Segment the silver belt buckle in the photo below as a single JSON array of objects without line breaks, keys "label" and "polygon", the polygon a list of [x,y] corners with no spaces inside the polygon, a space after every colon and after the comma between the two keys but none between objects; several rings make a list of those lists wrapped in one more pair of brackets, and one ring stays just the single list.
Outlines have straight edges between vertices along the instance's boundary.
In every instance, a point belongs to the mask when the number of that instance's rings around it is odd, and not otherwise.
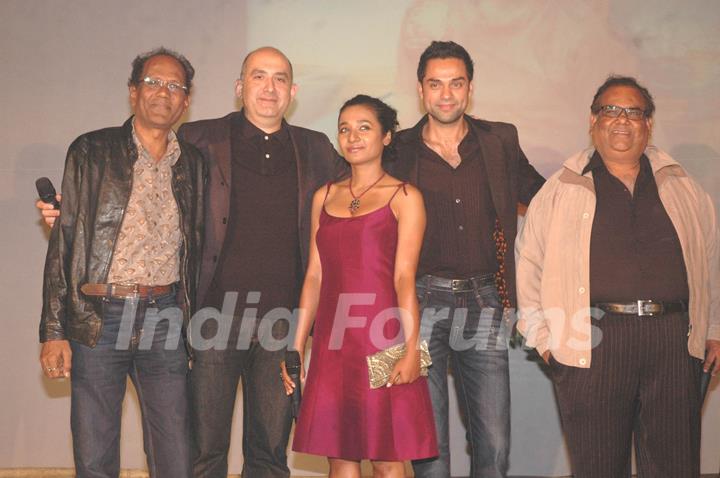
[{"label": "silver belt buckle", "polygon": [[662,313],[662,305],[655,302],[651,300],[637,300],[637,315],[642,317],[643,316],[653,316]]},{"label": "silver belt buckle", "polygon": [[473,285],[471,279],[452,279],[451,282],[451,290],[454,292],[465,292],[469,291],[473,289]]}]

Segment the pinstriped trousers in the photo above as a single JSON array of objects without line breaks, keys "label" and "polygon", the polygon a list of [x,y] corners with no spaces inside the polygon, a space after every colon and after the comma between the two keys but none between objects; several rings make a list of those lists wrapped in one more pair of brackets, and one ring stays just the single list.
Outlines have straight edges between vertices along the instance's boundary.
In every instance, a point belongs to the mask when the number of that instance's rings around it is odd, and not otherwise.
[{"label": "pinstriped trousers", "polygon": [[593,349],[591,368],[584,369],[562,365],[550,358],[550,373],[554,386],[574,478],[625,478],[631,475],[631,441],[634,436],[638,477],[643,478],[698,478],[700,469],[700,403],[699,391],[702,369],[700,360],[690,356],[687,349],[688,317],[686,312],[649,317],[607,314],[600,320],[593,319],[593,343],[599,344]]}]

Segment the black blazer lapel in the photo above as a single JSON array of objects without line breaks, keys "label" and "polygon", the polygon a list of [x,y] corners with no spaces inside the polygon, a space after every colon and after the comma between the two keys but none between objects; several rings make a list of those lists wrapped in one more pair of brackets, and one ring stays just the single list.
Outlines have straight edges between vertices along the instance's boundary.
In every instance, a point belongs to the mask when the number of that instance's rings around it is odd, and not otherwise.
[{"label": "black blazer lapel", "polygon": [[418,185],[419,175],[418,165],[419,149],[423,145],[420,139],[422,129],[427,120],[427,115],[425,115],[411,128],[400,132],[393,141],[390,146],[392,148],[391,155],[392,159],[385,164],[385,169],[393,176],[400,180],[410,182],[411,184]]},{"label": "black blazer lapel", "polygon": [[473,121],[468,121],[477,136],[480,145],[482,156],[487,172],[491,195],[497,216],[501,220],[503,227],[507,228],[506,220],[510,217],[515,217],[514,205],[509,204],[509,182],[507,166],[503,144],[500,137],[486,130],[475,125]]},{"label": "black blazer lapel", "polygon": [[[288,131],[293,150],[297,170],[298,192],[298,231],[302,230],[305,205],[306,201],[308,183],[305,179],[308,172],[307,156],[307,151],[300,151],[300,145],[292,127],[288,125]],[[302,252],[305,246],[301,243],[301,250]]]},{"label": "black blazer lapel", "polygon": [[219,171],[219,175],[224,182],[229,185],[231,184],[231,139],[231,122],[228,116],[218,123],[218,135],[219,141],[209,143],[208,146],[210,157],[214,158]]}]

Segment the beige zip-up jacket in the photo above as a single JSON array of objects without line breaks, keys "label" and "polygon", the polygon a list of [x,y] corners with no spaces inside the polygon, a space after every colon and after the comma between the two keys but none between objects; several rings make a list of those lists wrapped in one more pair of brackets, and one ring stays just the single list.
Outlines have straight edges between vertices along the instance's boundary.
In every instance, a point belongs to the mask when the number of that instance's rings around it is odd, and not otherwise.
[{"label": "beige zip-up jacket", "polygon": [[[548,350],[559,363],[589,369],[591,362],[591,332],[591,314],[590,303],[589,278],[590,242],[596,202],[592,172],[581,173],[595,151],[591,148],[574,155],[545,184],[531,202],[515,245],[517,267],[518,329],[527,339],[527,346],[536,348],[541,355]],[[679,164],[659,148],[648,146],[645,152],[650,162],[660,198],[678,234],[687,271],[689,291],[689,312],[688,351],[693,356],[704,360],[706,339],[720,340],[720,248],[717,216],[711,198]]]}]

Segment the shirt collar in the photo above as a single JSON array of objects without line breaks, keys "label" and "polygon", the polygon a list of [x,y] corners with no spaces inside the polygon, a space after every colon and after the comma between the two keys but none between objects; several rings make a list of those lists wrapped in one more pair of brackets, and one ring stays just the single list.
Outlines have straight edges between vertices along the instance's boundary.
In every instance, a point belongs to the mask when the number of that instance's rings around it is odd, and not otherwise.
[{"label": "shirt collar", "polygon": [[[653,175],[657,175],[661,170],[664,174],[683,177],[687,176],[687,172],[681,167],[679,163],[669,156],[666,152],[654,145],[648,145],[643,153],[648,159]],[[564,168],[577,175],[581,175],[584,168],[589,160],[596,151],[592,146],[573,155],[562,164]]]},{"label": "shirt collar", "polygon": [[[479,142],[478,137],[466,115],[464,117],[468,130],[465,136],[463,137],[458,145],[458,153],[462,156],[463,161],[470,160],[475,156],[473,153],[479,146]],[[427,113],[413,128],[412,139],[418,144],[420,144],[427,148],[429,148],[423,139],[422,134],[423,128],[429,119]]]},{"label": "shirt collar", "polygon": [[605,168],[604,164],[600,155],[596,150],[594,152],[590,159],[588,163],[583,169],[581,173],[584,177],[585,174],[598,168]]},{"label": "shirt collar", "polygon": [[[168,139],[168,143],[166,151],[160,162],[168,161],[170,166],[174,166],[180,155],[180,148],[176,133],[171,129],[169,129],[167,139]],[[151,161],[153,158],[142,144],[135,130],[135,120],[133,117],[132,126],[132,135],[133,141],[138,151],[139,158],[149,158]]]},{"label": "shirt collar", "polygon": [[290,139],[287,122],[283,119],[279,130],[269,134],[263,131],[246,118],[244,110],[241,110],[241,114],[236,116],[237,126],[242,137],[246,139],[252,139],[260,137],[271,139],[278,141],[284,146],[289,143]]},{"label": "shirt collar", "polygon": [[[411,139],[415,141],[420,143],[424,143],[422,135],[423,128],[428,121],[429,114],[425,114],[416,125],[412,126],[412,132]],[[477,135],[473,128],[473,127],[469,120],[467,115],[464,115],[464,119],[467,126],[468,130],[467,134],[461,139],[461,143],[467,140],[477,142]]]},{"label": "shirt collar", "polygon": [[[601,168],[601,169],[606,171],[607,169],[598,151],[596,150],[591,157],[589,162],[584,168],[581,174],[584,175],[589,172],[593,172]],[[638,181],[643,180],[647,177],[652,175],[652,169],[648,157],[644,154],[642,154],[640,160],[640,170],[638,174]]]}]

